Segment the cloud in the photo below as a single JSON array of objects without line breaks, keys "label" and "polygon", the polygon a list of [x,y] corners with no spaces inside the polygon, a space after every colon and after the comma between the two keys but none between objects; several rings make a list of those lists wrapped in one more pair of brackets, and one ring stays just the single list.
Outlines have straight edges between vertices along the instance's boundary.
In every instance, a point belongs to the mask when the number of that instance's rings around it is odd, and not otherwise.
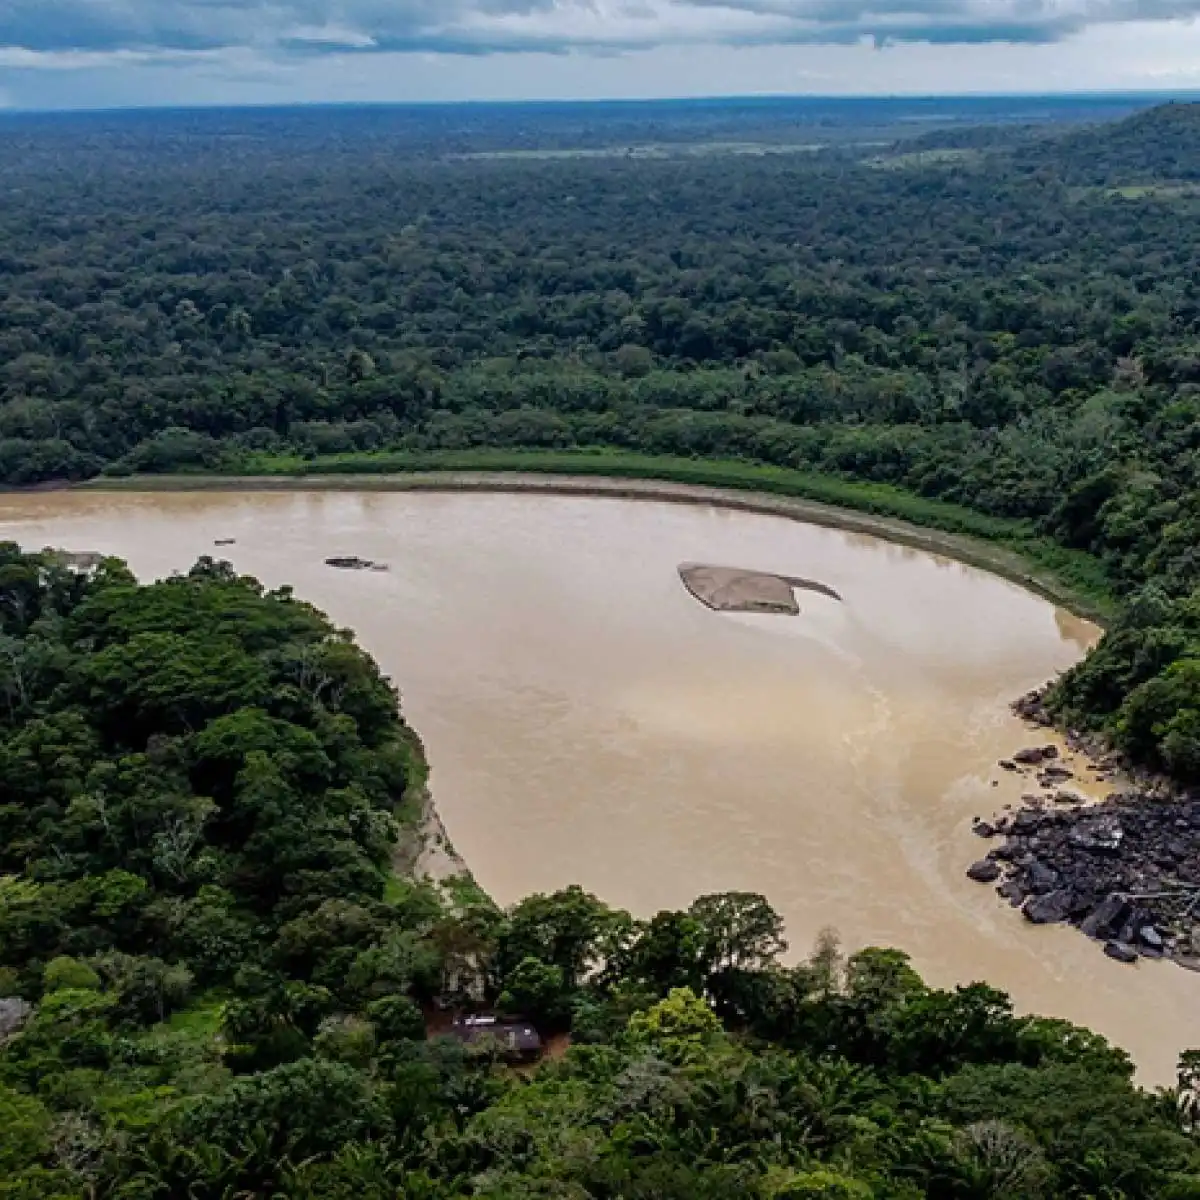
[{"label": "cloud", "polygon": [[480,55],[508,52],[587,52],[605,54],[667,46],[708,45],[750,46],[920,42],[935,44],[1051,43],[1095,25],[1193,18],[1200,12],[1200,0],[0,0],[0,68],[24,54],[23,66],[67,66],[99,56],[130,56],[127,61],[249,52],[272,59],[321,54],[387,52]]}]

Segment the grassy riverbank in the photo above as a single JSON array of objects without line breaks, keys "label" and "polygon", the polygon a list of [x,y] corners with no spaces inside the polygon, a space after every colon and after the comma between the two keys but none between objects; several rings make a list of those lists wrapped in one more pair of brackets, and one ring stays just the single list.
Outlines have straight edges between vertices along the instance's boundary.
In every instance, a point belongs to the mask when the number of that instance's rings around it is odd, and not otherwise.
[{"label": "grassy riverbank", "polygon": [[1009,578],[1084,616],[1104,622],[1116,605],[1099,563],[1086,554],[1065,549],[1037,534],[1031,523],[987,516],[957,505],[926,499],[890,486],[737,461],[657,457],[624,452],[476,451],[427,453],[399,452],[331,456],[314,460],[291,456],[254,456],[228,472],[100,479],[85,486],[127,489],[234,488],[308,486],[397,490],[461,490],[589,492],[683,502],[713,503],[868,533],[952,557]]}]

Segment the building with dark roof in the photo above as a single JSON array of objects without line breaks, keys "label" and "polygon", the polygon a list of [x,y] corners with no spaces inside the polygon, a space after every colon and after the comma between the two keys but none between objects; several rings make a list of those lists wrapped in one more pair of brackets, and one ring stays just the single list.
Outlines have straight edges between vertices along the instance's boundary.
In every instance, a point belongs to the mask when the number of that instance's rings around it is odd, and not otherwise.
[{"label": "building with dark roof", "polygon": [[506,1020],[495,1014],[477,1014],[456,1019],[450,1027],[449,1035],[468,1045],[483,1045],[490,1039],[496,1041],[505,1052],[514,1058],[527,1059],[537,1057],[543,1049],[543,1042],[536,1029],[529,1023],[516,1020]]}]

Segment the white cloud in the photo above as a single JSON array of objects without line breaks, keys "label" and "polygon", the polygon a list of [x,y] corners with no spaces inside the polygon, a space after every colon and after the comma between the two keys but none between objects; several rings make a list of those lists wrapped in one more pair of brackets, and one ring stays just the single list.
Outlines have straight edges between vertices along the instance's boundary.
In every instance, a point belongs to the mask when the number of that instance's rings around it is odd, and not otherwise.
[{"label": "white cloud", "polygon": [[[769,93],[858,94],[956,92],[1022,92],[1200,86],[1200,28],[1191,20],[1161,19],[1194,0],[466,0],[119,0],[0,0],[0,83],[15,106],[61,108],[115,105],[623,97]],[[1126,21],[1138,9],[1156,19]]]},{"label": "white cloud", "polygon": [[1186,18],[1200,11],[1200,0],[4,0],[0,7],[0,44],[39,52],[190,51],[249,46],[265,53],[353,50],[479,54],[528,51],[618,51],[677,45],[847,44],[866,38],[877,42],[1012,43],[1056,41],[1093,25]]}]

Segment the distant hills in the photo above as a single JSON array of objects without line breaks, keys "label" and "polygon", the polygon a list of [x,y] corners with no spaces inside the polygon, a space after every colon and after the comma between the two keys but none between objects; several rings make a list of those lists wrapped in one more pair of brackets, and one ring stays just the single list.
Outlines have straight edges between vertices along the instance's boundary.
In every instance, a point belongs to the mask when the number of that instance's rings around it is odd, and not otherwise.
[{"label": "distant hills", "polygon": [[1050,170],[1065,183],[1076,186],[1103,186],[1200,181],[1200,103],[1173,102],[1142,111],[1115,122],[1075,129],[1056,135],[1037,137],[1013,149],[1012,160],[1019,169],[1030,172]]}]

